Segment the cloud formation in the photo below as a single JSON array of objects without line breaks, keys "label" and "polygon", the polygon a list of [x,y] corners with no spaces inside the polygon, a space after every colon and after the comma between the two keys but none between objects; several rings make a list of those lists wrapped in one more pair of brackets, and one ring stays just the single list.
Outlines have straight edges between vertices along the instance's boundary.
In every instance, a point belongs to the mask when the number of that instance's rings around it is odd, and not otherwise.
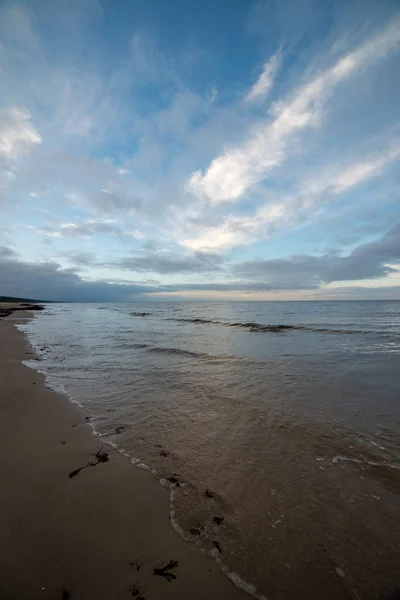
[{"label": "cloud formation", "polygon": [[79,222],[75,223],[69,222],[60,224],[56,227],[47,226],[43,227],[27,226],[28,230],[29,228],[42,235],[55,238],[87,237],[91,237],[95,235],[106,235],[117,236],[122,235],[121,228],[117,225],[117,221],[113,220],[107,220],[97,221],[92,219],[84,222]]},{"label": "cloud formation", "polygon": [[187,291],[248,292],[264,292],[300,290],[319,290],[322,284],[378,278],[400,273],[400,226],[395,226],[380,239],[358,246],[348,255],[343,256],[336,252],[319,256],[301,255],[275,259],[244,261],[224,266],[224,271],[229,279],[225,281],[217,280],[222,270],[222,258],[218,255],[195,253],[184,258],[171,253],[165,254],[149,250],[143,255],[128,257],[113,262],[113,266],[135,273],[179,274],[183,275],[205,273],[213,274],[215,281],[145,284],[112,283],[102,280],[90,281],[79,276],[76,272],[79,268],[91,266],[96,259],[92,253],[69,254],[68,258],[76,269],[62,269],[58,262],[31,263],[18,260],[15,252],[7,247],[0,247],[0,279],[2,283],[2,294],[65,301],[129,301],[148,294],[183,293]]},{"label": "cloud formation", "polygon": [[157,273],[162,275],[169,274],[186,274],[213,273],[221,271],[221,266],[224,260],[222,256],[217,254],[202,252],[195,252],[183,255],[179,253],[167,251],[148,250],[140,254],[116,260],[112,264],[112,266],[128,270],[134,272],[144,273],[148,272]]},{"label": "cloud formation", "polygon": [[293,287],[300,287],[306,285],[318,287],[322,284],[343,281],[353,281],[376,278],[381,278],[394,273],[400,273],[397,265],[400,261],[400,226],[396,226],[379,240],[358,246],[347,256],[342,256],[337,253],[331,253],[320,256],[302,255],[275,259],[246,261],[234,266],[234,274],[250,281],[262,281],[279,289],[282,284],[286,285],[290,282]]},{"label": "cloud formation", "polygon": [[362,69],[366,69],[395,49],[400,43],[400,19],[396,19],[384,31],[377,34],[357,49],[341,58],[332,66],[317,75],[307,83],[300,86],[291,93],[289,98],[276,103],[272,108],[272,119],[260,124],[245,143],[229,150],[215,158],[205,172],[195,171],[188,180],[187,189],[201,197],[205,197],[213,204],[238,201],[252,187],[264,179],[268,173],[284,163],[288,150],[288,146],[293,136],[312,127],[318,126],[322,115],[323,107],[338,85]]},{"label": "cloud formation", "polygon": [[54,301],[110,302],[128,302],[143,297],[143,293],[156,291],[156,287],[137,284],[118,284],[105,281],[92,281],[86,280],[70,270],[63,270],[59,264],[54,262],[36,263],[21,262],[10,257],[5,259],[0,258],[0,269],[1,291],[2,295],[22,297],[29,297],[42,300]]},{"label": "cloud formation", "polygon": [[31,116],[28,111],[16,108],[10,108],[0,110],[0,156],[8,157],[11,159],[16,159],[24,153],[28,151],[33,144],[40,144],[42,140],[39,134],[35,128],[31,120]]},{"label": "cloud formation", "polygon": [[[0,70],[2,74],[2,96],[0,108],[0,193],[3,225],[0,234],[2,268],[8,285],[19,286],[9,267],[31,284],[35,272],[43,283],[53,281],[68,298],[89,297],[95,289],[111,298],[148,293],[178,294],[246,292],[261,294],[278,290],[324,293],[324,287],[347,281],[390,287],[397,280],[397,231],[387,227],[399,221],[397,168],[400,160],[399,86],[400,14],[395,4],[350,0],[337,6],[326,0],[251,2],[222,23],[218,33],[195,17],[188,4],[181,7],[181,16],[191,34],[183,37],[165,21],[162,1],[158,12],[145,3],[127,3],[124,15],[102,0],[52,2],[5,0],[0,7]],[[256,64],[261,72],[254,78]]]},{"label": "cloud formation", "polygon": [[342,194],[380,174],[400,156],[400,140],[396,139],[390,142],[389,148],[380,153],[350,164],[338,166],[326,166],[324,172],[299,183],[296,189],[290,193],[274,195],[273,199],[261,205],[253,215],[230,215],[223,217],[216,226],[192,227],[192,236],[183,240],[183,244],[190,248],[198,250],[216,250],[248,243],[260,239],[266,239],[281,229],[286,229],[290,226],[297,226],[306,221],[310,214],[315,215],[315,207],[333,200]]},{"label": "cloud formation", "polygon": [[265,63],[262,72],[257,80],[246,95],[245,100],[247,102],[259,102],[266,98],[273,86],[275,77],[279,66],[280,59],[279,54],[275,54]]},{"label": "cloud formation", "polygon": [[2,190],[6,190],[13,182],[17,175],[17,168],[18,160],[30,151],[31,147],[36,144],[40,144],[42,140],[31,119],[31,115],[27,110],[14,107],[9,108],[0,108],[0,198],[7,198]]}]

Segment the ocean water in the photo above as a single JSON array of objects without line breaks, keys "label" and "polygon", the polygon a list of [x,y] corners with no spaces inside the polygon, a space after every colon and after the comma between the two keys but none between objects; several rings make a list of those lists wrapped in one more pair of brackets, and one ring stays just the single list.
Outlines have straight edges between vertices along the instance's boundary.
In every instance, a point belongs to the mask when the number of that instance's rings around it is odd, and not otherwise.
[{"label": "ocean water", "polygon": [[64,391],[89,411],[96,434],[130,457],[133,463],[149,470],[170,490],[172,523],[181,535],[215,558],[232,578],[256,597],[279,598],[380,598],[399,585],[400,523],[400,301],[374,302],[255,302],[106,304],[53,304],[22,327],[35,346],[39,357],[29,365],[47,373],[49,385]]}]

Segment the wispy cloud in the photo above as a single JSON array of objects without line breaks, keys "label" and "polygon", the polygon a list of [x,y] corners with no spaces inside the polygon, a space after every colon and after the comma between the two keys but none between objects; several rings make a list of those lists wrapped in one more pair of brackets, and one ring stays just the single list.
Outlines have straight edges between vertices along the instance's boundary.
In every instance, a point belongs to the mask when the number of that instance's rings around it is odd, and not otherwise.
[{"label": "wispy cloud", "polygon": [[287,156],[289,141],[297,134],[319,124],[325,103],[339,84],[369,67],[399,46],[400,40],[400,20],[397,19],[384,30],[380,32],[352,52],[343,57],[332,66],[316,76],[309,82],[296,88],[288,99],[275,103],[272,108],[273,118],[259,124],[244,144],[226,151],[214,159],[206,171],[196,171],[190,177],[187,183],[187,190],[214,204],[237,201],[255,185],[264,179],[271,171],[284,163]]},{"label": "wispy cloud", "polygon": [[82,222],[69,222],[61,223],[57,226],[49,226],[39,227],[31,225],[25,227],[34,231],[39,234],[55,238],[89,238],[96,235],[121,236],[123,233],[116,221],[112,220],[105,220],[97,221],[92,219]]},{"label": "wispy cloud", "polygon": [[389,149],[379,155],[370,156],[367,160],[359,160],[347,165],[325,165],[324,173],[299,183],[296,190],[290,194],[284,194],[260,207],[253,215],[243,215],[239,216],[229,215],[223,218],[221,223],[216,226],[191,228],[192,235],[197,230],[193,237],[187,237],[182,240],[183,245],[198,250],[211,249],[215,250],[227,248],[258,240],[267,238],[279,229],[304,223],[321,203],[325,204],[342,194],[380,174],[394,162],[400,155],[400,140],[392,140]]},{"label": "wispy cloud", "polygon": [[245,102],[259,102],[267,97],[274,84],[275,77],[280,63],[280,55],[275,53],[264,65],[263,70],[258,79],[247,94],[245,98]]},{"label": "wispy cloud", "polygon": [[[31,150],[33,146],[41,143],[42,139],[32,121],[31,116],[27,110],[14,107],[6,109],[0,109],[0,189],[6,190],[13,182],[16,176],[17,170],[17,161]],[[7,198],[1,194],[1,198]]]},{"label": "wispy cloud", "polygon": [[38,132],[31,121],[31,116],[27,110],[18,108],[11,108],[9,109],[3,109],[0,113],[0,155],[8,157],[12,159],[17,158],[22,154],[29,150],[33,144],[40,144],[42,140]]},{"label": "wispy cloud", "polygon": [[166,55],[161,52],[155,40],[147,33],[143,31],[135,31],[132,36],[130,42],[130,57],[131,67],[135,74],[134,85],[141,86],[156,82],[177,79],[177,75],[172,61],[168,59]]}]

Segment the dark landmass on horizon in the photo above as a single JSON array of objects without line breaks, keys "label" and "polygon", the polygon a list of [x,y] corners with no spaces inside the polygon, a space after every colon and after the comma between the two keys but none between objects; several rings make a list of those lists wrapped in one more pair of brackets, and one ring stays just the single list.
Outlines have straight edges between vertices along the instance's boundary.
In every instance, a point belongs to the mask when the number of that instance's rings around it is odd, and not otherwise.
[{"label": "dark landmass on horizon", "polygon": [[28,298],[24,298],[8,296],[0,296],[0,302],[4,302],[5,303],[9,302],[16,303],[49,303],[54,301],[41,300]]}]

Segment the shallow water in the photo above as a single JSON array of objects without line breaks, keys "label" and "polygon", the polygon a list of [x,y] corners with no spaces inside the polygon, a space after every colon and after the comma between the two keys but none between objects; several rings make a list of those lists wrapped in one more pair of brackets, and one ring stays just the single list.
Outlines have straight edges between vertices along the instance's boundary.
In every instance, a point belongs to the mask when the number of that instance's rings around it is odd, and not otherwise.
[{"label": "shallow water", "polygon": [[375,598],[392,590],[398,576],[400,485],[400,377],[400,302],[157,303],[113,305],[54,304],[23,327],[38,349],[40,360],[30,364],[47,372],[52,385],[61,388],[90,411],[97,432],[131,457],[152,469],[159,479],[173,478],[173,522],[184,537],[196,541],[204,551],[214,554],[223,565],[268,598],[321,597],[321,588],[332,590],[333,597]]}]

